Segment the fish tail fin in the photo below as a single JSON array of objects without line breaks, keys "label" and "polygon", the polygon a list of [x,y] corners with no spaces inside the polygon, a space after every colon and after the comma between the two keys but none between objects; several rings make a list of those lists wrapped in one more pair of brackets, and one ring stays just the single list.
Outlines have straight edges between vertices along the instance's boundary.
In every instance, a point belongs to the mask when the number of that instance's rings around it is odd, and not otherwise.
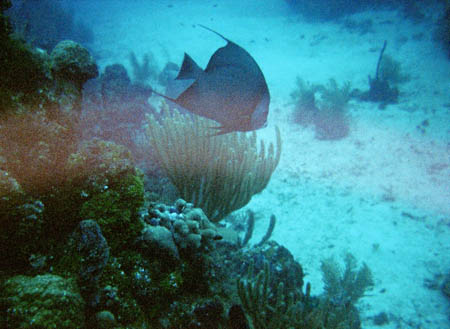
[{"label": "fish tail fin", "polygon": [[230,40],[218,32],[212,29],[201,24],[196,24],[199,26],[209,31],[214,33],[222,38],[228,42],[230,42]]}]

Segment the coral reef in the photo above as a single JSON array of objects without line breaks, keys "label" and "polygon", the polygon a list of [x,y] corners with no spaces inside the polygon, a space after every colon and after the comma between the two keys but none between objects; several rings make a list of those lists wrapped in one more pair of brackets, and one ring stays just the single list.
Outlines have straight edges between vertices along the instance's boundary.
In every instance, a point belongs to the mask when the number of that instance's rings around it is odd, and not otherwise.
[{"label": "coral reef", "polygon": [[[44,172],[35,174],[43,180],[35,186],[28,180],[22,180],[26,188],[8,172],[3,171],[1,178],[0,245],[3,251],[0,262],[11,270],[26,269],[33,271],[45,269],[59,261],[61,250],[59,246],[66,242],[67,236],[74,231],[82,219],[92,219],[97,221],[113,250],[126,245],[140,234],[142,227],[138,211],[143,204],[144,194],[142,173],[133,166],[127,151],[113,143],[95,140],[81,145],[79,151],[61,160],[59,172],[55,170],[53,174],[64,173],[61,177],[44,180]],[[5,167],[11,167],[12,157],[7,157]],[[44,264],[36,264],[32,259],[44,260]],[[18,245],[17,241],[28,242]],[[30,162],[37,162],[31,157]],[[47,255],[44,259],[39,255]]]},{"label": "coral reef", "polygon": [[71,40],[65,40],[60,42],[55,46],[50,55],[50,58],[52,62],[52,70],[56,78],[61,79],[75,83],[81,90],[81,86],[88,80],[98,76],[98,70],[94,60],[86,48]]},{"label": "coral reef", "polygon": [[82,93],[82,86],[89,80],[98,76],[98,69],[94,60],[85,47],[71,40],[65,40],[58,43],[50,54],[51,68],[52,73],[56,81],[56,87],[55,96],[60,99],[60,111],[69,112],[81,113]]},{"label": "coral reef", "polygon": [[[80,221],[71,233],[65,233],[66,239],[60,239],[55,251],[41,251],[40,257],[35,257],[34,262],[44,264],[35,269],[39,274],[34,277],[1,272],[0,288],[0,325],[18,327],[30,322],[45,323],[44,327],[96,327],[109,326],[121,328],[191,328],[204,329],[249,328],[246,315],[255,323],[255,317],[264,320],[263,309],[270,318],[263,326],[253,328],[262,328],[278,319],[279,328],[283,328],[283,323],[292,323],[305,325],[318,324],[337,329],[337,323],[344,325],[354,318],[352,328],[359,328],[357,310],[342,300],[327,295],[316,297],[311,296],[309,283],[304,289],[304,271],[287,249],[270,240],[252,247],[241,248],[236,241],[224,240],[215,225],[208,220],[203,212],[182,200],[178,200],[171,206],[149,202],[141,212],[141,218],[144,223],[138,237],[117,248],[109,248],[110,240],[113,244],[116,238],[124,238],[123,232],[114,231],[108,239],[97,221],[91,219]],[[364,271],[355,272],[354,263],[349,261],[345,271],[347,279],[328,279],[327,287],[333,282],[353,283],[338,285],[336,291],[358,289],[349,302],[353,302],[363,294],[359,279]],[[24,313],[20,311],[34,305],[40,305],[44,298],[48,301],[35,312]],[[338,278],[340,270],[331,266],[328,272],[334,272],[327,278]],[[29,285],[35,285],[34,293],[20,293]],[[46,289],[38,289],[42,282],[46,282]],[[260,273],[255,281],[252,273]],[[42,220],[46,220],[44,210]],[[22,269],[18,272],[30,272]],[[14,307],[17,312],[10,312]]]},{"label": "coral reef", "polygon": [[[36,196],[54,186],[62,183],[66,178],[64,168],[68,155],[76,149],[76,143],[73,124],[70,117],[59,116],[58,112],[50,113],[43,110],[36,112],[29,111],[15,114],[9,114],[1,119],[0,132],[0,142],[1,154],[6,161],[4,167],[18,182],[24,190]],[[50,120],[49,115],[54,116],[58,120]]]},{"label": "coral reef", "polygon": [[162,255],[167,255],[175,259],[180,259],[180,254],[194,253],[198,250],[208,250],[214,247],[213,242],[222,238],[214,224],[210,222],[208,218],[200,208],[194,208],[193,204],[187,203],[183,200],[179,198],[172,207],[167,207],[163,204],[156,204],[152,206],[148,213],[144,218],[147,224],[143,231],[139,241],[143,248],[148,253],[158,253]]},{"label": "coral reef", "polygon": [[14,5],[7,13],[11,18],[12,24],[16,33],[27,41],[35,46],[51,51],[57,43],[65,39],[70,39],[82,43],[92,42],[94,37],[93,31],[80,21],[75,21],[72,13],[68,10],[62,7],[61,3],[49,0],[31,1],[20,0],[14,1]]},{"label": "coral reef", "polygon": [[219,136],[209,136],[213,122],[209,120],[195,116],[183,115],[177,111],[173,111],[159,120],[153,115],[148,116],[147,134],[154,153],[155,159],[161,166],[183,199],[202,209],[211,221],[217,222],[233,211],[245,206],[254,194],[261,192],[267,185],[273,172],[278,164],[281,153],[281,142],[280,131],[276,128],[276,149],[271,143],[266,154],[264,141],[258,150],[255,131],[249,136],[243,133],[235,133]]},{"label": "coral reef", "polygon": [[72,184],[83,197],[84,201],[81,206],[79,216],[83,219],[93,219],[99,224],[104,235],[113,250],[120,248],[136,238],[143,226],[138,217],[138,212],[144,201],[143,174],[134,167],[130,154],[124,147],[110,142],[95,139],[81,144],[78,152],[71,155],[68,162],[68,171]]},{"label": "coral reef", "polygon": [[83,92],[83,112],[81,118],[80,130],[84,139],[89,139],[96,137],[106,140],[113,141],[117,144],[126,146],[132,153],[134,159],[143,165],[141,167],[149,167],[147,151],[148,146],[142,126],[142,122],[145,121],[145,114],[155,112],[154,108],[147,102],[148,98],[151,94],[151,88],[147,86],[132,83],[124,66],[120,64],[114,64],[107,66],[99,78],[88,82],[85,86]]},{"label": "coral reef", "polygon": [[[2,74],[0,80],[1,91],[0,96],[1,109],[0,118],[1,207],[0,216],[0,242],[2,249],[0,260],[2,267],[13,273],[35,274],[48,268],[54,255],[58,239],[65,239],[67,234],[76,226],[79,207],[81,203],[72,188],[66,165],[70,154],[76,150],[78,140],[76,132],[77,114],[72,111],[65,111],[64,105],[65,101],[59,97],[58,84],[59,77],[51,69],[52,61],[45,51],[34,49],[20,40],[13,38],[6,18],[2,14],[0,63]],[[79,100],[81,95],[75,95],[69,90],[64,91]],[[6,3],[2,2],[2,11]],[[77,72],[72,77],[77,77]]]},{"label": "coral reef", "polygon": [[17,110],[18,103],[23,102],[27,104],[34,104],[42,102],[44,97],[40,91],[44,90],[47,86],[48,82],[47,78],[49,65],[42,53],[33,49],[23,41],[10,36],[12,30],[10,26],[8,18],[3,13],[4,9],[8,7],[8,2],[2,2],[0,21],[0,69],[2,73],[0,77],[0,116],[12,110]]},{"label": "coral reef", "polygon": [[[42,237],[46,230],[43,214],[44,210],[44,204],[39,200],[34,200],[23,192],[13,178],[8,178],[7,173],[3,172],[1,184],[2,188],[0,206],[0,246],[2,253],[0,256],[0,267],[9,268],[9,269],[18,268],[22,269],[28,267],[35,268],[39,265],[30,257],[40,253],[45,249],[45,242]],[[9,186],[8,190],[5,189],[5,177]],[[18,241],[25,241],[26,243],[17,244]]]},{"label": "coral reef", "polygon": [[98,287],[98,282],[109,259],[110,255],[110,250],[107,242],[101,231],[100,227],[96,221],[90,219],[81,221],[77,229],[72,236],[79,256],[81,257],[80,262],[80,267],[78,281],[83,298],[89,305],[93,306],[97,305],[99,301],[97,297]]},{"label": "coral reef", "polygon": [[20,40],[9,38],[2,39],[1,42],[2,46],[2,50],[0,53],[0,63],[2,71],[1,86],[13,92],[21,91],[25,93],[34,92],[42,82],[45,82],[46,78],[46,70],[45,63],[42,62],[40,54],[36,51]]},{"label": "coral reef", "polygon": [[[180,199],[169,205],[164,204],[151,192],[171,185],[162,179],[148,179],[136,166],[136,153],[126,139],[139,124],[138,119],[154,110],[145,103],[151,89],[132,84],[122,65],[110,66],[100,79],[85,82],[97,74],[97,69],[88,52],[80,45],[70,41],[61,42],[50,56],[12,37],[8,19],[0,14],[0,66],[4,71],[0,79],[2,111],[0,115],[0,284],[0,328],[171,328],[204,329],[250,328],[247,317],[256,314],[248,306],[256,301],[247,292],[257,293],[262,281],[271,293],[282,287],[285,302],[289,291],[308,300],[308,308],[314,315],[324,313],[321,297],[311,297],[309,284],[303,293],[304,271],[288,250],[270,239],[275,223],[274,214],[266,235],[260,243],[249,245],[251,234],[241,243],[232,229],[214,223],[233,210],[245,205],[253,195],[265,188],[280,159],[281,141],[278,129],[276,145],[257,144],[256,135],[234,134],[217,137],[208,136],[209,121],[193,121],[181,115],[150,117],[149,132],[153,139],[153,152],[160,152],[160,160],[170,158],[175,169],[183,169],[175,179],[186,179],[186,168],[192,170],[185,186],[195,185],[192,191],[193,204]],[[82,104],[91,117],[92,130],[83,135],[85,113],[80,114],[81,88],[89,84],[92,88]],[[236,279],[262,271],[256,284],[244,284],[240,290],[247,307],[241,306]],[[111,126],[108,140],[95,138],[95,125]],[[261,307],[271,306],[275,295],[266,294]],[[42,9],[50,3],[42,0],[42,4],[22,4]],[[136,100],[128,112],[120,113],[131,99]],[[9,7],[9,1],[0,1],[0,11]],[[22,68],[29,76],[15,74],[14,70]],[[273,310],[282,315],[285,310],[282,306]],[[118,116],[112,120],[105,120],[112,113]],[[55,41],[50,34],[47,45]],[[333,301],[347,300],[333,297]]]},{"label": "coral reef", "polygon": [[2,292],[0,296],[1,304],[4,305],[6,317],[0,324],[5,328],[83,328],[85,324],[84,311],[84,302],[74,282],[52,274],[46,274],[33,277],[20,275],[10,278],[4,283]]},{"label": "coral reef", "polygon": [[[33,49],[22,41],[12,38],[9,29],[5,28],[1,33],[0,69],[3,71],[0,80],[0,102],[1,106],[0,117],[0,139],[1,155],[5,160],[4,169],[14,177],[26,192],[35,195],[39,195],[64,182],[66,176],[64,170],[68,155],[76,149],[78,139],[77,132],[78,111],[71,111],[75,109],[80,110],[79,105],[81,98],[81,85],[88,79],[94,76],[96,71],[96,66],[89,54],[85,49],[78,45],[71,43],[76,53],[70,56],[67,52],[55,51],[52,59],[45,51]],[[68,80],[76,82],[76,88],[68,87],[60,81]],[[62,73],[69,72],[70,77]]]}]

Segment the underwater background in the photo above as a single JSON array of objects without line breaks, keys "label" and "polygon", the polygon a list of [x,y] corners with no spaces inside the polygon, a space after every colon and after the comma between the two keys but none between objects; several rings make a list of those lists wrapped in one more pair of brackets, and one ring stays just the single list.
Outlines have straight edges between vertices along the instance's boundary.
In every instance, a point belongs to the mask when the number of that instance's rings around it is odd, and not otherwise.
[{"label": "underwater background", "polygon": [[[0,0],[0,302],[0,328],[419,328],[450,328],[450,5],[448,1],[381,0],[347,1],[278,0],[176,1],[113,0],[83,1],[14,1]],[[206,26],[245,49],[261,69],[271,95],[266,127],[251,132],[233,132],[213,137],[218,123],[193,114],[158,94],[176,99],[193,81],[175,80],[187,52],[202,69],[228,41],[198,25]]]}]

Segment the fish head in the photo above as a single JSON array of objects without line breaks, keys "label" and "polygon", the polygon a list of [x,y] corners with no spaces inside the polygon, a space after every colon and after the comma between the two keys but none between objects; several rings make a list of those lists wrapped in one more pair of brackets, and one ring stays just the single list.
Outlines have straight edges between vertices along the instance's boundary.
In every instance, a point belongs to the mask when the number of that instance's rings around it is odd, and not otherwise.
[{"label": "fish head", "polygon": [[250,121],[250,129],[248,130],[255,130],[266,126],[267,124],[267,118],[269,110],[270,97],[268,92],[265,92],[260,100],[251,116]]}]

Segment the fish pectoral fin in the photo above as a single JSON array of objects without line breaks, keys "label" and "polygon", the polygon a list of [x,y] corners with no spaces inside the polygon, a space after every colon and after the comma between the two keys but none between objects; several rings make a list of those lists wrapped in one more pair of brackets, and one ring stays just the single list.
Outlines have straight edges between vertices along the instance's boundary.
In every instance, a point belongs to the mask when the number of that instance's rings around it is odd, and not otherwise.
[{"label": "fish pectoral fin", "polygon": [[184,53],[184,57],[183,61],[182,66],[176,78],[174,78],[178,80],[189,79],[197,79],[203,71],[190,56],[186,53]]}]

